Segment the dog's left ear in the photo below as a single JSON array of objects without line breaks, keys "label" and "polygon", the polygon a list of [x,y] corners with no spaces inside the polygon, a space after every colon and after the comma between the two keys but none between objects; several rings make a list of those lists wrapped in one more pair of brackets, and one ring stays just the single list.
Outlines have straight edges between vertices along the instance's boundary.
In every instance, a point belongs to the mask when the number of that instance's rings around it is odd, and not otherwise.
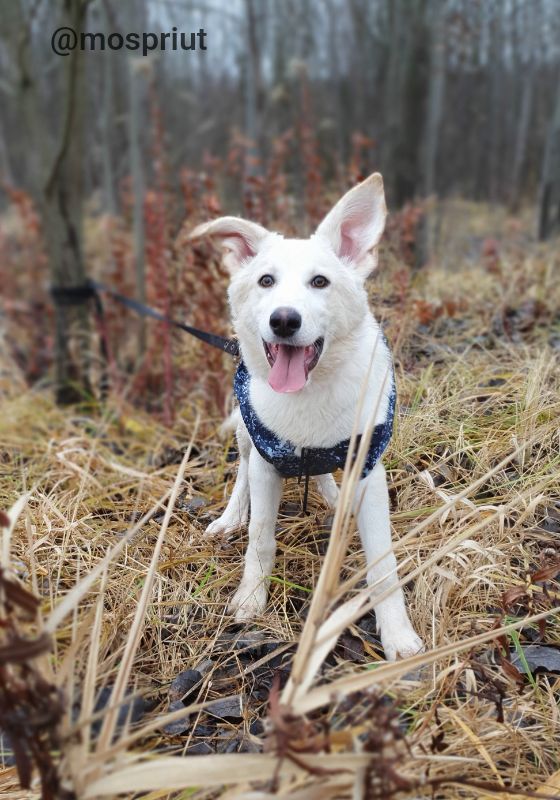
[{"label": "dog's left ear", "polygon": [[317,228],[316,235],[327,240],[339,258],[344,259],[365,278],[377,267],[377,247],[385,227],[386,208],[382,177],[379,173],[375,173],[346,193],[331,210]]},{"label": "dog's left ear", "polygon": [[186,239],[192,240],[207,236],[216,237],[227,252],[223,259],[225,265],[232,274],[236,271],[248,260],[256,255],[261,244],[265,237],[269,236],[270,232],[262,226],[244,219],[231,216],[226,216],[197,226]]}]

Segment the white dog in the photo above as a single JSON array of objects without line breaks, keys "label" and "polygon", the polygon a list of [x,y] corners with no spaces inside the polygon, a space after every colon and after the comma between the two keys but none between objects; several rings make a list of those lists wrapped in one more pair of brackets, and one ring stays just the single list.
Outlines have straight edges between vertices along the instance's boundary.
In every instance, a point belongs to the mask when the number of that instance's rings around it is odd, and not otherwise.
[{"label": "white dog", "polygon": [[[189,239],[207,235],[218,238],[226,251],[224,261],[231,274],[229,300],[242,358],[234,384],[239,403],[237,435],[241,461],[234,489],[223,515],[206,529],[213,534],[229,532],[246,523],[250,505],[249,540],[242,579],[229,607],[239,622],[263,613],[276,552],[275,527],[284,476],[302,473],[316,475],[319,489],[329,504],[335,505],[338,491],[331,472],[344,463],[357,412],[361,413],[358,431],[364,431],[373,407],[377,407],[374,432],[353,505],[369,570],[367,578],[377,594],[397,585],[396,560],[391,548],[388,492],[384,467],[379,459],[390,437],[395,396],[391,356],[369,307],[364,282],[377,264],[377,246],[384,230],[386,211],[382,178],[376,173],[342,197],[308,240],[289,239],[241,218],[224,217],[196,227]],[[386,657],[390,660],[416,653],[423,647],[409,620],[400,587],[375,605],[376,619]],[[366,384],[365,402],[360,402]]]}]

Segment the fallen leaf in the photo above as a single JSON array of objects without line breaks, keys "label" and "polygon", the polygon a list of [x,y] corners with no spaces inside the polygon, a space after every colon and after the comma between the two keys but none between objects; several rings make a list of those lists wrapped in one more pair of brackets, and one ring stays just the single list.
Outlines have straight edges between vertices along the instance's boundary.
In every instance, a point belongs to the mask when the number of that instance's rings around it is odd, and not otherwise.
[{"label": "fallen leaf", "polygon": [[[527,664],[532,672],[539,670],[550,672],[560,672],[560,649],[552,646],[534,644],[523,647],[523,651]],[[511,656],[511,661],[514,666],[522,672],[526,672],[525,668],[519,656],[516,651],[512,651]]]}]

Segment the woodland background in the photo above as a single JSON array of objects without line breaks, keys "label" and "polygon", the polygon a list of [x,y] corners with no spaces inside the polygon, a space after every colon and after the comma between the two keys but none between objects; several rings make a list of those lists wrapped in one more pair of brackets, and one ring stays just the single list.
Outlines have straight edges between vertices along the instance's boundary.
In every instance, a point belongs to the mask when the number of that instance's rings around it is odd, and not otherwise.
[{"label": "woodland background", "polygon": [[[512,213],[531,208],[531,236],[545,239],[560,227],[560,5],[554,0],[248,0],[208,3],[185,0],[8,0],[3,3],[0,30],[0,210],[0,267],[8,317],[21,314],[16,326],[34,330],[18,334],[15,347],[31,381],[45,376],[56,359],[55,381],[59,400],[73,400],[89,388],[88,316],[84,308],[52,307],[47,285],[80,286],[86,276],[102,277],[119,289],[156,303],[162,310],[209,325],[226,312],[212,296],[206,253],[185,252],[176,244],[179,230],[221,212],[242,214],[302,236],[310,232],[337,195],[374,169],[383,173],[394,230],[413,268],[430,262],[437,244],[446,198],[459,197],[503,205]],[[72,52],[68,57],[55,56],[50,47],[51,32],[62,25],[93,32],[194,31],[203,26],[208,34],[208,51],[154,53],[145,58],[125,51]],[[121,310],[109,325],[113,357],[127,372],[142,359],[148,364],[146,325],[128,321],[138,342],[124,353]],[[166,331],[166,368],[151,383],[166,380],[168,405],[172,404],[171,345]]]}]

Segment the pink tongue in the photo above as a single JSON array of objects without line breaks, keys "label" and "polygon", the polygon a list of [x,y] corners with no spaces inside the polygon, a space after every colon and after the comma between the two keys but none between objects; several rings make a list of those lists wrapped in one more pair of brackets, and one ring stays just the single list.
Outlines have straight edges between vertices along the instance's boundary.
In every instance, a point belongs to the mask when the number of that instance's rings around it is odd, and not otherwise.
[{"label": "pink tongue", "polygon": [[285,345],[279,345],[275,361],[270,370],[268,380],[269,384],[276,392],[287,393],[299,391],[305,385],[307,378],[305,367],[305,347],[292,347]]}]

